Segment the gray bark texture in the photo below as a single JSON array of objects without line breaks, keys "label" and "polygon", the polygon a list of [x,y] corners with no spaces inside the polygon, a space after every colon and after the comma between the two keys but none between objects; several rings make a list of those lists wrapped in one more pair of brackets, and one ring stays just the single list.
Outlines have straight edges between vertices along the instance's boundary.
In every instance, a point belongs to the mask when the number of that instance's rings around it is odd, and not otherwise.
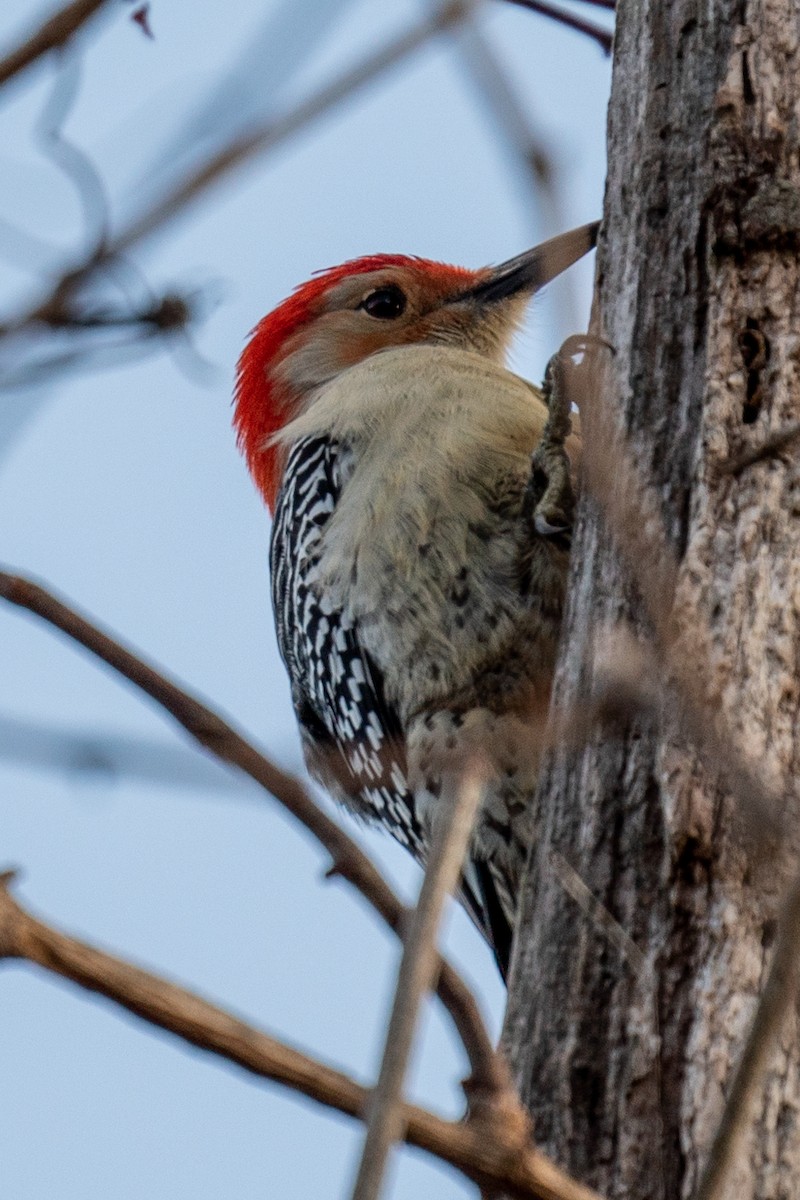
[{"label": "gray bark texture", "polygon": [[[596,734],[582,752],[554,754],[540,785],[538,831],[525,886],[504,1040],[541,1149],[610,1198],[672,1200],[694,1195],[771,958],[780,901],[797,864],[797,815],[794,800],[800,744],[800,452],[799,442],[735,474],[719,470],[723,463],[800,417],[800,0],[619,0],[608,140],[609,172],[598,264],[594,328],[616,348],[607,395],[644,477],[652,483],[679,564],[673,610],[681,636],[703,626],[709,654],[696,657],[698,681],[744,755],[788,800],[780,813],[781,833],[768,850],[746,835],[713,763],[701,761],[665,704],[661,719],[636,717],[618,737]],[[586,496],[580,504],[556,704],[562,711],[588,697],[596,677],[591,646],[601,626],[630,616],[647,636],[635,587],[595,502]],[[771,1055],[724,1200],[797,1200],[800,1196],[800,1030],[793,1010]],[[560,854],[630,940],[629,950],[553,866]]]}]

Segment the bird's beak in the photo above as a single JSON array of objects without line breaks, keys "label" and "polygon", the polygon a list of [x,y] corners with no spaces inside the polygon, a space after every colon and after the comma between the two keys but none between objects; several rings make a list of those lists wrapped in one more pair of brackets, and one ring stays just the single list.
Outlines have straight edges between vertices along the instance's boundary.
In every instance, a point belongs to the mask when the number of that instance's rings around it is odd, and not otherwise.
[{"label": "bird's beak", "polygon": [[482,303],[491,304],[522,293],[533,294],[560,274],[595,247],[600,222],[593,222],[553,238],[530,250],[487,271],[479,283],[460,295],[458,299],[473,298]]}]

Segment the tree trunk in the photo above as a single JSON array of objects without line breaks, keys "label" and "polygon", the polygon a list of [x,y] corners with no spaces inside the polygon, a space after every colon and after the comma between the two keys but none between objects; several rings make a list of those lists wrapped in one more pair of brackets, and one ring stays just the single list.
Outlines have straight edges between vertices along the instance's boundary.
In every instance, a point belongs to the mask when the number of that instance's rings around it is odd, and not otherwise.
[{"label": "tree trunk", "polygon": [[[697,662],[705,687],[757,769],[792,791],[800,753],[800,475],[792,464],[798,445],[733,475],[720,472],[720,464],[800,416],[800,0],[619,0],[608,139],[609,165],[604,228],[598,255],[596,328],[616,349],[614,402],[643,473],[653,483],[680,566],[674,610],[684,629],[704,620],[710,632],[710,662]],[[795,813],[785,811],[780,861],[753,860],[727,798],[672,725],[640,719],[620,738],[599,735],[580,755],[555,755],[539,787],[540,831],[527,878],[504,1038],[541,1148],[609,1197],[674,1199],[693,1195],[767,968],[787,867],[797,848]],[[792,1200],[800,1195],[800,1040],[794,1012],[774,1052],[752,1120],[752,1132],[725,1196],[733,1200]],[[638,611],[628,578],[593,502],[582,501],[576,531],[570,604],[555,703],[566,707],[592,688],[591,638],[598,625]],[[553,866],[555,852],[567,861],[637,948],[628,953],[591,911],[569,895]]]}]

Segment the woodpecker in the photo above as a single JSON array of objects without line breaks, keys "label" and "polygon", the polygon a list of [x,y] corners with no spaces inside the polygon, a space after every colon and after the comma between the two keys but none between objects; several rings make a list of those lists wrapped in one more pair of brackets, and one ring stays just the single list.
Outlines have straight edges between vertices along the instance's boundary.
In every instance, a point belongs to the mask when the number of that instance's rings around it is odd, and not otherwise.
[{"label": "woodpecker", "polygon": [[[354,815],[386,829],[424,863],[434,813],[468,756],[480,752],[492,771],[463,874],[461,899],[492,947],[503,975],[508,969],[519,879],[533,832],[531,807],[541,742],[532,734],[531,719],[547,710],[563,608],[568,558],[568,502],[542,511],[542,492],[552,497],[554,483],[541,450],[548,433],[548,407],[539,390],[503,367],[507,346],[533,294],[595,245],[597,224],[571,231],[496,267],[473,270],[402,255],[370,255],[324,271],[300,287],[257,325],[239,361],[233,421],[250,473],[273,515],[270,561],[275,622],[309,769]],[[565,460],[563,438],[548,461]],[[577,444],[566,445],[575,466]]]}]

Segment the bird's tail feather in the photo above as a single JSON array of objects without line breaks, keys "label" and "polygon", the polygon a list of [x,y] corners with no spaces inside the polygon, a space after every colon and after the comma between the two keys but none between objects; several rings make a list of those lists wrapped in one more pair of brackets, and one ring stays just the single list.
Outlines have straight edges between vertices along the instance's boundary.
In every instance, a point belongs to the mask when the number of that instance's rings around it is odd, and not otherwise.
[{"label": "bird's tail feather", "polygon": [[503,979],[507,980],[512,950],[514,899],[505,883],[487,860],[470,859],[464,870],[460,892],[460,898],[470,916],[488,943],[493,952]]}]

